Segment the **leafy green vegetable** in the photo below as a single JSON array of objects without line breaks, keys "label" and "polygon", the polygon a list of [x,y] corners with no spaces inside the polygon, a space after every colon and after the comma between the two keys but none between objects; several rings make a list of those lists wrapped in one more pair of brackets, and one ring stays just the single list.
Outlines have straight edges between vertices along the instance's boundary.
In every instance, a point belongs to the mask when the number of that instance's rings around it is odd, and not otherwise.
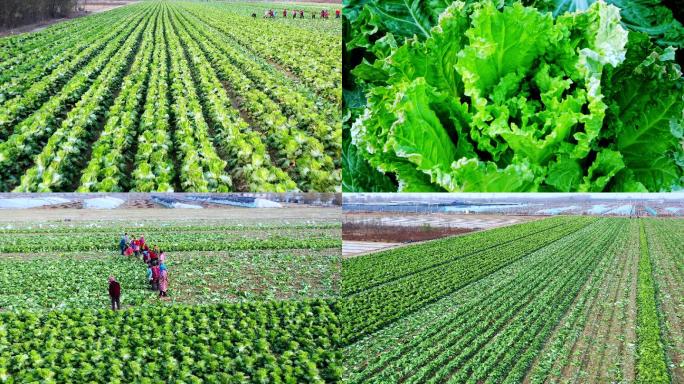
[{"label": "leafy green vegetable", "polygon": [[616,69],[607,69],[604,79],[606,99],[609,107],[606,120],[607,132],[618,137],[617,148],[623,156],[629,172],[623,170],[622,183],[634,184],[635,189],[644,189],[652,191],[678,189],[682,186],[682,164],[676,161],[682,156],[682,112],[684,108],[684,83],[679,66],[674,62],[674,49],[670,48],[662,49],[654,46],[643,33],[630,33],[627,58],[624,64]]},{"label": "leafy green vegetable", "polygon": [[[344,108],[358,116],[349,131],[353,145],[345,145],[345,153],[362,154],[371,166],[348,168],[345,177],[370,180],[368,167],[394,176],[401,191],[622,191],[669,190],[681,188],[683,169],[676,161],[683,158],[680,144],[682,113],[681,73],[674,63],[674,50],[655,47],[643,34],[629,33],[622,27],[619,8],[597,1],[587,11],[561,14],[557,17],[519,3],[498,7],[490,1],[455,2],[445,9],[427,35],[407,37],[376,20],[379,15],[363,20],[366,9],[348,12],[352,29],[359,23],[372,23],[376,28],[349,33],[348,43],[364,56],[350,71],[357,89],[366,89],[366,109],[360,113],[357,106]],[[636,122],[629,113],[653,104],[659,106],[638,117],[648,121]],[[624,88],[637,90],[639,103],[626,99],[629,94],[616,91]],[[644,151],[638,149],[653,139],[662,143]]]},{"label": "leafy green vegetable", "polygon": [[[684,26],[673,17],[672,11],[665,6],[661,0],[606,0],[606,2],[619,8],[623,24],[631,30],[646,33],[662,47],[672,46],[680,48],[684,47]],[[553,12],[555,17],[566,12],[584,11],[597,0],[542,0],[534,2],[534,6],[541,10],[548,10]]]}]

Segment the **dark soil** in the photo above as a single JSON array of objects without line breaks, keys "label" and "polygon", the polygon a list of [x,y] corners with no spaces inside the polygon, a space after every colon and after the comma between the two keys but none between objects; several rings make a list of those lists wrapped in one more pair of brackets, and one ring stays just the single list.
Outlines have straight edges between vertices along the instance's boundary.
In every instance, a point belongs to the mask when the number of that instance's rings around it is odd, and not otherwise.
[{"label": "dark soil", "polygon": [[342,234],[343,240],[356,241],[386,242],[393,243],[405,243],[430,240],[444,237],[472,232],[477,229],[461,228],[429,227],[386,226],[354,223],[344,223],[342,227]]}]

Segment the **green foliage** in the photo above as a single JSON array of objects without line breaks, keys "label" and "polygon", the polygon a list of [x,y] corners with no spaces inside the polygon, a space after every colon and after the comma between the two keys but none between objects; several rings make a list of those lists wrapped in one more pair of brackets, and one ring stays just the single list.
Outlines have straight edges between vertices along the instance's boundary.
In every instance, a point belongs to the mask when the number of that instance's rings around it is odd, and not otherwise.
[{"label": "green foliage", "polygon": [[640,251],[637,298],[637,350],[636,383],[669,383],[670,379],[665,360],[665,352],[661,338],[660,323],[656,301],[656,291],[646,234],[642,223],[640,223]]},{"label": "green foliage", "polygon": [[[432,242],[419,246],[424,256],[420,258],[422,265],[409,262],[406,268],[400,263],[393,263],[394,258],[401,260],[403,254],[402,250],[391,250],[382,254],[382,259],[375,265],[366,258],[357,262],[362,266],[367,262],[372,263],[363,270],[368,270],[368,280],[360,269],[355,268],[355,260],[343,262],[343,286],[342,317],[349,320],[344,321],[344,332],[345,342],[353,342],[380,329],[457,290],[524,257],[534,251],[550,244],[594,222],[592,218],[566,218],[560,226],[552,220],[548,225],[533,225],[529,233],[513,240],[507,237],[507,231],[498,231],[494,233],[489,246],[460,248],[464,240],[458,237]],[[350,269],[350,281],[360,281],[359,289],[347,283],[347,269]],[[364,316],[354,316],[361,312]]]},{"label": "green foliage", "polygon": [[339,28],[340,20],[295,20],[303,25],[318,25],[310,29],[289,21],[255,19],[242,14],[248,6],[232,4],[198,4],[152,1],[132,5],[101,16],[95,16],[27,36],[0,38],[0,190],[108,192],[113,191],[168,191],[224,192],[232,190],[269,192],[302,191],[339,192],[341,139],[339,104],[341,97],[340,36],[320,30]]},{"label": "green foliage", "polygon": [[337,382],[341,379],[340,326],[337,305],[334,301],[308,300],[287,302],[277,301],[190,307],[182,306],[115,311],[69,310],[37,314],[26,312],[0,314],[0,378],[9,383],[40,381],[53,382],[83,382],[98,381],[105,375],[113,382],[189,382],[242,383],[247,382],[316,383]]},{"label": "green foliage", "polygon": [[[629,33],[622,27],[619,8],[599,1],[581,12],[552,15],[518,3],[496,5],[493,1],[454,2],[435,17],[405,3],[406,14],[374,12],[375,2],[349,8],[345,42],[350,58],[345,60],[345,70],[351,80],[345,93],[365,92],[365,102],[345,104],[345,113],[354,121],[349,130],[351,143],[345,146],[345,156],[360,154],[370,165],[351,168],[344,187],[370,190],[364,182],[383,183],[382,179],[367,176],[378,170],[394,177],[401,191],[667,191],[681,189],[683,174],[681,137],[684,85],[672,48],[660,49],[638,32]],[[409,16],[418,34],[397,32],[394,23],[405,23]],[[652,113],[642,117],[633,112],[645,109]],[[383,17],[393,22],[383,25]]]},{"label": "green foliage", "polygon": [[[0,244],[15,243],[0,250],[5,253],[0,258],[0,311],[22,309],[40,310],[89,308],[96,309],[108,307],[107,276],[114,275],[122,285],[122,303],[125,308],[133,306],[153,306],[166,303],[205,304],[249,300],[333,297],[339,288],[339,224],[242,226],[228,225],[190,225],[172,222],[167,226],[149,225],[126,227],[120,227],[104,224],[81,223],[73,225],[59,223],[40,227],[3,229],[0,233]],[[151,246],[157,245],[166,252],[171,290],[168,301],[160,302],[150,290],[145,277],[145,267],[139,258],[120,256],[118,238],[125,231],[136,236],[143,234]]]}]

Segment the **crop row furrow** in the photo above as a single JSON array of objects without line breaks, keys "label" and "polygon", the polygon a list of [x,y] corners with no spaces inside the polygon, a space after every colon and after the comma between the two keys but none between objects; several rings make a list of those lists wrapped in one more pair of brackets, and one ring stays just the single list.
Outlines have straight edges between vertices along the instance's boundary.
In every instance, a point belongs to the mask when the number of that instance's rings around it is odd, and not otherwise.
[{"label": "crop row furrow", "polygon": [[20,94],[4,103],[0,108],[0,139],[12,133],[12,127],[31,114],[53,95],[61,90],[63,85],[69,81],[82,66],[88,62],[112,41],[118,41],[121,37],[122,29],[129,25],[144,22],[144,14],[140,14],[136,17],[131,19],[124,19],[120,25],[99,36],[94,42],[86,41],[77,43],[73,50],[75,56],[69,60],[65,60],[46,76],[42,77],[38,81],[27,83],[31,86]]},{"label": "crop row furrow", "polygon": [[193,58],[193,66],[206,111],[218,134],[214,141],[226,151],[229,167],[233,173],[235,178],[242,180],[254,190],[273,191],[284,192],[298,189],[295,182],[283,171],[275,167],[258,133],[250,129],[249,125],[239,116],[239,112],[232,107],[228,96],[205,55],[200,49],[194,39],[187,31],[187,26],[180,25],[174,13],[174,21],[179,32],[180,37],[188,56]]},{"label": "crop row furrow", "polygon": [[217,49],[234,65],[236,70],[248,77],[259,90],[267,94],[272,100],[280,105],[283,111],[288,117],[296,119],[301,127],[315,137],[320,138],[331,156],[338,159],[341,148],[341,133],[338,107],[298,89],[296,84],[283,75],[274,70],[257,56],[250,54],[231,40],[219,37],[225,33],[226,26],[209,24],[206,19],[211,15],[197,13],[191,9],[187,15],[192,15],[193,19],[199,20],[204,27],[208,29],[204,35],[211,44]]},{"label": "crop row furrow", "polygon": [[[298,182],[299,188],[303,190],[334,191],[339,184],[341,174],[340,170],[335,170],[333,159],[325,153],[325,149],[318,139],[298,129],[296,124],[281,114],[280,108],[263,93],[256,88],[247,77],[235,69],[225,57],[210,45],[202,42],[205,38],[197,35],[196,27],[187,20],[185,30],[195,36],[186,39],[190,49],[212,63],[220,75],[233,86],[245,102],[249,114],[258,125],[258,129],[266,135],[269,144],[277,154],[276,164],[282,169],[289,171],[290,176]],[[215,84],[220,85],[218,78],[211,77]],[[200,47],[196,46],[193,41],[197,41]],[[214,71],[206,69],[209,74]]]},{"label": "crop row furrow", "polygon": [[[181,185],[185,191],[202,192],[214,191],[223,192],[231,190],[233,183],[231,176],[226,172],[227,162],[219,157],[209,135],[210,128],[204,117],[202,107],[189,65],[183,50],[177,31],[173,26],[169,9],[164,11],[164,18],[166,26],[166,37],[170,55],[170,69],[171,91],[173,97],[172,112],[175,124],[174,141],[179,150],[177,156],[179,162]],[[191,60],[202,60],[191,56]]]},{"label": "crop row furrow", "polygon": [[40,153],[33,160],[34,166],[26,171],[15,191],[32,192],[43,192],[58,191],[71,188],[78,175],[79,168],[77,164],[83,152],[89,149],[88,140],[95,135],[93,131],[109,106],[112,104],[113,92],[120,84],[127,70],[131,59],[140,55],[137,49],[144,31],[153,28],[148,17],[141,23],[136,28],[116,54],[117,59],[109,61],[101,73],[63,121],[58,129],[52,134]]},{"label": "crop row furrow", "polygon": [[13,134],[5,141],[0,144],[0,190],[9,191],[19,183],[19,177],[31,164],[31,158],[44,148],[45,142],[56,129],[60,122],[63,115],[68,112],[73,115],[71,108],[74,103],[78,106],[99,77],[108,66],[112,57],[119,52],[123,42],[142,24],[136,24],[135,20],[143,20],[145,15],[140,15],[132,22],[124,26],[114,32],[117,36],[102,48],[94,58],[71,78],[58,94],[54,95],[35,112],[14,127]]},{"label": "crop row furrow", "polygon": [[572,222],[550,233],[545,232],[502,246],[456,260],[440,269],[440,274],[436,277],[434,271],[427,270],[403,279],[393,281],[369,291],[346,298],[343,308],[344,314],[365,313],[364,318],[353,317],[346,324],[345,335],[351,341],[383,327],[399,318],[428,304],[521,258],[576,231],[585,226],[587,222]]},{"label": "crop row furrow", "polygon": [[[570,221],[563,218],[552,218],[534,222],[502,227],[454,238],[441,239],[407,248],[400,248],[377,254],[359,256],[345,261],[345,278],[343,284],[343,295],[349,295],[364,291],[387,282],[440,266],[457,259],[511,242],[545,231],[551,230]],[[591,219],[582,218],[576,220],[582,220],[590,223]]]},{"label": "crop row furrow", "polygon": [[16,96],[21,95],[34,84],[48,76],[51,72],[70,60],[102,38],[124,20],[131,17],[132,13],[114,14],[107,18],[100,18],[89,23],[82,24],[82,28],[69,29],[67,33],[63,33],[64,38],[54,40],[42,45],[34,52],[24,55],[17,55],[11,59],[17,64],[10,67],[4,70],[0,65],[0,104]]},{"label": "crop row furrow", "polygon": [[156,36],[155,31],[159,30],[160,21],[158,12],[151,22],[152,28],[146,29],[140,46],[139,53],[135,58],[128,74],[123,80],[119,94],[106,116],[107,120],[98,139],[93,145],[90,161],[81,174],[79,192],[107,192],[122,191],[121,185],[127,163],[125,158],[126,150],[135,136],[136,128],[139,117],[139,112],[150,69],[151,57]]},{"label": "crop row furrow", "polygon": [[[604,250],[600,247],[615,234],[617,226],[603,223],[582,232],[582,236],[573,236],[575,244],[585,245],[586,252],[578,255],[567,248],[553,247],[541,249],[538,253],[542,255],[553,255],[553,259],[562,258],[562,263],[556,262],[558,269],[550,268],[554,273],[547,275],[542,279],[534,278],[540,290],[536,294],[526,294],[518,298],[512,292],[499,291],[499,294],[506,297],[507,303],[498,308],[490,307],[483,313],[486,318],[465,328],[451,328],[452,337],[456,336],[457,343],[441,353],[438,358],[431,360],[422,373],[427,376],[416,376],[411,378],[411,382],[419,382],[422,377],[429,382],[439,382],[444,378],[467,381],[472,373],[475,379],[485,379],[490,370],[495,369],[495,373],[510,372],[513,367],[496,360],[503,359],[502,352],[511,353],[523,330],[530,330],[533,320],[548,321],[547,317],[538,312],[546,307],[543,301],[558,297],[561,292],[567,292],[573,285],[572,275],[575,285],[584,283],[580,271],[582,266],[595,261],[597,254]],[[510,348],[503,350],[495,345],[508,341]],[[600,233],[599,238],[590,240],[590,236],[595,236]],[[526,321],[527,325],[516,325],[521,321]],[[523,355],[521,351],[517,351],[519,358]],[[458,337],[459,330],[463,333]],[[503,376],[497,379],[503,381]],[[540,271],[541,267],[534,270]],[[556,308],[561,306],[551,305]]]}]

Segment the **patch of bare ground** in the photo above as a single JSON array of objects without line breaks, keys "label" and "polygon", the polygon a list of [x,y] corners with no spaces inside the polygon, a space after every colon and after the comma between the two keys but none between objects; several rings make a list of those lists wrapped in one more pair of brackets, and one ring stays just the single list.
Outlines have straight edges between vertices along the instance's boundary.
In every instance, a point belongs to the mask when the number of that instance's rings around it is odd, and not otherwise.
[{"label": "patch of bare ground", "polygon": [[224,88],[229,97],[232,107],[238,111],[242,119],[249,124],[250,127],[258,128],[256,124],[252,119],[248,112],[243,109],[242,106],[244,103],[243,99],[240,96],[235,90],[229,82],[225,81],[221,81]]},{"label": "patch of bare ground", "polygon": [[291,80],[296,81],[294,82],[300,83],[298,76],[287,68],[283,66],[275,61],[264,57],[263,59],[270,65],[277,69],[278,71],[282,73]]},{"label": "patch of bare ground", "polygon": [[137,2],[139,0],[129,0],[107,1],[94,1],[86,1],[84,8],[87,13],[98,13],[106,11]]},{"label": "patch of bare ground", "polygon": [[429,240],[472,232],[475,229],[465,228],[456,228],[434,227],[425,226],[419,227],[393,226],[385,226],[369,224],[355,223],[344,223],[342,227],[342,240],[393,243],[406,243]]},{"label": "patch of bare ground", "polygon": [[80,12],[72,15],[68,17],[45,20],[30,24],[25,25],[3,30],[0,29],[0,37],[15,35],[25,33],[38,32],[50,26],[61,22],[70,20],[87,15],[88,14],[84,12]]},{"label": "patch of bare ground", "polygon": [[668,360],[672,383],[684,383],[684,276],[677,271],[676,258],[682,255],[677,253],[675,247],[668,247],[665,240],[656,228],[651,228],[647,225],[649,252],[651,252],[651,259],[654,264],[654,274],[657,291],[656,297],[660,314],[663,319],[662,325],[663,339]]}]

